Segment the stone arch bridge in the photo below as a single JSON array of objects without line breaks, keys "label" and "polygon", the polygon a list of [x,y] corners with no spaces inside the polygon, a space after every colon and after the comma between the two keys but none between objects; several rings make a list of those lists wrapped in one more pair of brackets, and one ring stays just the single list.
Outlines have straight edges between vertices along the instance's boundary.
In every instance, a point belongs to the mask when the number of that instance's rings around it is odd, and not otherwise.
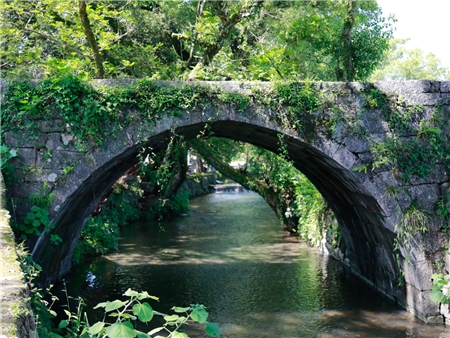
[{"label": "stone arch bridge", "polygon": [[[17,149],[19,155],[12,160],[18,179],[7,191],[8,199],[14,207],[13,218],[20,224],[30,209],[29,196],[44,189],[53,192],[55,197],[49,210],[52,229],[41,234],[32,248],[32,258],[42,266],[46,284],[60,279],[69,271],[74,247],[85,221],[114,182],[137,162],[141,147],[164,148],[173,132],[189,140],[202,133],[251,143],[277,153],[280,149],[279,134],[283,136],[284,146],[295,166],[317,187],[333,211],[341,228],[346,248],[342,260],[353,272],[427,322],[443,322],[446,310],[445,306],[433,303],[430,299],[433,271],[450,270],[447,256],[449,217],[438,213],[449,207],[449,150],[450,82],[409,81],[402,82],[352,83],[318,83],[277,86],[266,83],[211,82],[207,83],[155,83],[155,88],[209,88],[207,99],[212,103],[186,105],[181,113],[173,114],[170,107],[154,122],[138,119],[115,132],[100,146],[92,146],[82,149],[76,146],[76,138],[56,106],[51,109],[52,119],[34,120],[38,127],[33,139],[25,137],[28,133],[3,126],[4,140],[9,147]],[[94,88],[135,86],[135,81],[103,80],[90,83]],[[427,217],[422,229],[408,227],[413,208]],[[139,107],[123,105],[117,108],[120,114],[133,117],[139,113]],[[57,234],[63,242],[55,245],[50,237]],[[7,87],[3,82],[3,93],[7,92]],[[23,170],[30,167],[37,169],[32,171]]]}]

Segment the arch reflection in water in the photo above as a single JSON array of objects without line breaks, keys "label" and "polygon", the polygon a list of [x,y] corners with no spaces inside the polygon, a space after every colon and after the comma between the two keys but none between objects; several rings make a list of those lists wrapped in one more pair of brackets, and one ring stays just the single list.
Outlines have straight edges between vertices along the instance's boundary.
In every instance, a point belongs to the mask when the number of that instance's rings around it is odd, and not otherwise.
[{"label": "arch reflection in water", "polygon": [[[161,312],[168,311],[173,305],[182,306],[198,303],[205,305],[210,313],[210,320],[219,323],[225,338],[319,337],[450,337],[450,331],[442,326],[423,325],[410,314],[372,290],[332,258],[321,256],[318,251],[283,233],[277,218],[259,195],[253,193],[235,194],[220,193],[200,197],[191,201],[191,211],[190,216],[164,222],[165,231],[160,231],[158,226],[147,224],[137,224],[125,230],[119,246],[119,252],[99,258],[92,263],[74,270],[70,284],[75,293],[82,296],[90,308],[103,301],[119,298],[129,288],[145,291],[160,298],[160,302],[151,305]],[[202,330],[189,326],[189,334],[193,337],[202,337]],[[93,312],[91,322],[103,314]],[[141,327],[150,330],[153,326]]]}]

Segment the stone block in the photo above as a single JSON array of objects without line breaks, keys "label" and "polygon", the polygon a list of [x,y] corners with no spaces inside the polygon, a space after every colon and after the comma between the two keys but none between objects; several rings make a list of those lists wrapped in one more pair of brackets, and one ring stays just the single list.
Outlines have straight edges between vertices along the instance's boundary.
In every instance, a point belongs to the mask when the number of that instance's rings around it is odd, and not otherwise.
[{"label": "stone block", "polygon": [[412,185],[416,185],[429,184],[436,183],[440,184],[441,183],[446,182],[449,180],[448,176],[447,171],[443,165],[436,165],[433,170],[430,174],[423,178],[415,175],[411,175],[409,182]]},{"label": "stone block", "polygon": [[63,147],[63,143],[61,141],[60,134],[58,133],[49,133],[47,137],[46,148],[51,151],[55,150],[59,147]]},{"label": "stone block", "polygon": [[362,115],[361,121],[370,134],[382,134],[387,133],[389,129],[387,124],[383,117],[381,110],[368,109],[363,116]]},{"label": "stone block", "polygon": [[428,106],[432,106],[438,104],[447,104],[450,99],[450,93],[431,93],[411,94],[409,93],[402,96],[404,99],[407,106],[421,105]]},{"label": "stone block", "polygon": [[441,82],[440,91],[443,93],[449,93],[450,91],[450,81],[443,81]]},{"label": "stone block", "polygon": [[60,150],[54,150],[52,153],[52,157],[47,160],[44,166],[45,169],[64,170],[70,170],[69,166],[73,167],[83,158],[85,154],[81,152],[77,152]]},{"label": "stone block", "polygon": [[342,145],[336,152],[333,156],[333,159],[340,164],[345,168],[351,170],[349,169],[353,168],[357,160],[356,156],[344,147]]},{"label": "stone block", "polygon": [[386,93],[395,94],[402,94],[406,93],[411,94],[427,93],[431,91],[431,82],[427,80],[410,80],[406,81],[374,81],[374,87]]},{"label": "stone block", "polygon": [[430,92],[440,92],[441,83],[438,81],[431,81],[430,84],[431,85],[430,88]]},{"label": "stone block", "polygon": [[423,321],[427,322],[427,317],[440,316],[439,305],[431,301],[431,296],[430,298],[431,291],[421,291],[412,286],[408,284],[406,286],[406,295],[407,309],[410,311]]},{"label": "stone block", "polygon": [[352,134],[348,135],[350,136],[345,137],[343,141],[345,145],[345,146],[350,152],[357,153],[362,153],[366,152],[370,150],[370,148],[367,142],[363,139],[362,138]]},{"label": "stone block", "polygon": [[385,182],[377,175],[372,178],[368,179],[364,181],[363,185],[369,193],[372,196],[376,199],[383,211],[385,216],[388,217],[396,215],[400,213],[400,207],[395,199],[392,194],[386,193],[386,186]]},{"label": "stone block", "polygon": [[5,137],[5,142],[10,148],[29,147],[35,147],[40,148],[46,144],[47,136],[46,134],[40,134],[36,136],[32,136],[28,131],[23,131],[19,133],[6,132],[4,133]]},{"label": "stone block", "polygon": [[18,148],[17,150],[18,158],[20,165],[26,167],[32,167],[30,166],[36,167],[37,163],[37,153],[35,149],[33,148]]},{"label": "stone block", "polygon": [[63,120],[61,119],[51,119],[53,120],[45,121],[40,121],[39,123],[40,131],[44,133],[61,132],[65,130],[65,124]]},{"label": "stone block", "polygon": [[61,175],[62,175],[62,171],[60,170],[39,169],[34,172],[31,172],[25,175],[25,181],[28,182],[56,182]]},{"label": "stone block", "polygon": [[316,147],[320,150],[326,155],[330,157],[334,157],[333,156],[339,148],[339,146],[336,142],[324,138],[319,141],[321,142],[316,143]]},{"label": "stone block", "polygon": [[424,184],[422,185],[412,186],[408,189],[412,200],[417,202],[418,207],[428,212],[433,214],[438,201],[440,196],[440,191],[439,184]]},{"label": "stone block", "polygon": [[419,290],[432,290],[432,278],[433,271],[431,262],[427,260],[416,261],[415,258],[421,259],[425,259],[425,256],[421,248],[416,246],[413,241],[412,246],[408,251],[410,258],[410,263],[404,262],[403,266],[403,270],[405,275],[405,281]]}]

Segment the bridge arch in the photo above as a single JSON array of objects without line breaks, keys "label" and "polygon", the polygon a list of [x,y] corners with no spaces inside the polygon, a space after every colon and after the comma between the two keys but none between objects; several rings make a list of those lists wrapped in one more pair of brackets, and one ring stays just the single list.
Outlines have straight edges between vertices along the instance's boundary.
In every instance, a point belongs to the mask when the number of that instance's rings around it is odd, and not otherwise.
[{"label": "bridge arch", "polygon": [[[371,88],[369,84],[316,84],[321,91],[338,93],[335,97],[336,106],[322,105],[309,112],[301,111],[298,116],[303,125],[303,130],[280,122],[279,112],[257,103],[248,105],[244,110],[230,103],[199,108],[188,108],[177,117],[167,112],[156,123],[143,121],[126,127],[118,135],[110,136],[102,146],[76,153],[73,169],[69,174],[63,174],[61,168],[44,167],[41,179],[22,178],[21,186],[12,187],[11,195],[19,198],[21,193],[33,191],[46,180],[51,180],[56,198],[51,207],[53,230],[42,233],[33,249],[32,256],[43,268],[43,277],[47,284],[60,278],[69,271],[72,252],[85,221],[114,182],[139,161],[137,155],[142,147],[151,147],[156,150],[164,148],[173,132],[188,140],[204,133],[250,143],[276,153],[279,151],[278,135],[282,134],[290,158],[294,164],[317,188],[332,209],[341,227],[346,248],[345,261],[354,272],[385,294],[393,298],[423,319],[439,316],[439,310],[426,297],[426,293],[431,291],[431,263],[415,244],[408,253],[401,252],[404,258],[409,255],[412,263],[403,265],[401,272],[394,253],[395,225],[402,220],[405,204],[386,192],[389,186],[409,190],[409,203],[423,194],[430,195],[419,202],[423,208],[433,209],[440,196],[438,190],[450,180],[442,165],[421,181],[420,190],[414,185],[402,183],[388,166],[373,170],[359,170],[373,163],[373,142],[385,140],[390,132],[381,108],[367,106],[366,89]],[[41,133],[48,148],[53,147],[53,162],[64,162],[64,158],[73,158],[76,151],[63,121],[56,119],[50,128],[42,121]],[[252,90],[238,83],[217,83],[225,93],[238,93],[252,97]],[[448,105],[450,94],[434,93],[432,105],[443,102]],[[416,82],[414,87],[424,91],[433,90],[433,83]],[[49,237],[57,233],[63,240],[62,245],[54,246]],[[342,109],[340,119],[335,120],[331,111],[337,107]],[[11,146],[17,146],[12,132],[5,137]],[[397,280],[405,272],[406,286],[399,286]],[[441,221],[432,218],[430,228],[442,226]],[[22,157],[26,160],[27,147],[24,145]],[[127,114],[133,114],[133,110],[123,107]],[[261,89],[267,88],[267,84],[260,84]]]}]

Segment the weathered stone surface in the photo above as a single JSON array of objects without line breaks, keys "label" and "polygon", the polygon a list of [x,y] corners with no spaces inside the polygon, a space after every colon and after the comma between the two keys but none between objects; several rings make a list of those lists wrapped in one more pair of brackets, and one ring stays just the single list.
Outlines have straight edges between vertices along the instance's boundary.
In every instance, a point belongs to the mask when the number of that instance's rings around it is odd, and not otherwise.
[{"label": "weathered stone surface", "polygon": [[[408,251],[411,261],[412,262],[408,264],[404,264],[405,281],[414,287],[415,289],[424,291],[425,290],[432,290],[432,279],[430,273],[432,271],[432,267],[431,262],[427,261],[422,253],[420,248],[412,247]],[[415,257],[416,255],[420,257]]]},{"label": "weathered stone surface", "polygon": [[74,140],[74,136],[70,134],[68,134],[62,133],[61,136],[62,143],[66,146],[69,145],[70,142]]},{"label": "weathered stone surface", "polygon": [[430,297],[431,291],[421,291],[408,284],[406,285],[407,303],[407,309],[410,311],[423,321],[428,322],[428,318],[430,317],[434,324],[436,322],[434,317],[440,316],[442,324],[444,320],[440,313],[438,304],[432,302]]},{"label": "weathered stone surface", "polygon": [[443,93],[449,93],[450,91],[450,82],[448,81],[443,81],[442,83],[441,81],[440,91]]},{"label": "weathered stone surface", "polygon": [[39,125],[40,127],[40,131],[45,133],[62,132],[66,129],[65,128],[63,120],[59,119],[52,119],[54,120],[46,121],[41,121]]},{"label": "weathered stone surface", "polygon": [[436,206],[439,199],[440,193],[439,184],[425,184],[413,186],[409,188],[410,194],[412,200],[417,202],[418,206],[424,210],[434,211]]},{"label": "weathered stone surface", "polygon": [[417,185],[433,183],[441,183],[448,182],[448,179],[449,180],[447,171],[443,165],[436,165],[431,173],[425,177],[420,177],[412,174],[409,181],[411,185]]},{"label": "weathered stone surface", "polygon": [[343,147],[341,147],[335,152],[334,157],[334,159],[345,168],[349,169],[353,168],[355,163],[357,159],[355,155],[353,154],[347,149]]},{"label": "weathered stone surface", "polygon": [[396,94],[411,94],[411,95],[423,93],[427,93],[431,91],[431,85],[430,81],[426,80],[415,80],[411,81],[375,81],[374,84],[375,88],[387,93]]}]

